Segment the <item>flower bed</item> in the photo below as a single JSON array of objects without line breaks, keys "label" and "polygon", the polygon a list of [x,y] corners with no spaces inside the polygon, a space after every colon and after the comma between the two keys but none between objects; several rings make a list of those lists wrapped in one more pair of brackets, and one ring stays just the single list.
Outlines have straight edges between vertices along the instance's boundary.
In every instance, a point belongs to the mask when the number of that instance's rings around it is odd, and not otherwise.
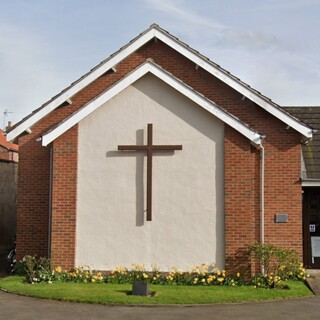
[{"label": "flower bed", "polygon": [[189,271],[183,271],[174,266],[171,267],[169,272],[161,272],[153,266],[153,271],[147,271],[144,264],[133,264],[130,269],[121,266],[109,272],[104,272],[93,270],[87,267],[80,267],[68,271],[64,270],[60,267],[57,267],[52,270],[43,268],[33,273],[28,282],[33,283],[46,282],[50,283],[58,281],[84,283],[101,283],[124,284],[132,283],[135,281],[143,281],[150,284],[165,285],[190,285],[194,286],[198,285],[207,286],[211,285],[230,286],[239,286],[243,284],[240,272],[233,276],[229,275],[223,270],[215,269],[210,272],[208,271],[209,267],[206,265],[200,265],[193,268]]},{"label": "flower bed", "polygon": [[287,280],[299,280],[304,281],[308,275],[302,265],[288,267],[281,264],[280,269],[273,272],[253,276],[249,282],[245,283],[239,272],[234,275],[227,274],[225,270],[221,270],[213,266],[201,265],[185,270],[178,269],[176,266],[172,266],[169,272],[160,272],[156,264],[152,264],[150,272],[143,264],[132,264],[131,269],[121,266],[109,272],[104,272],[92,270],[88,267],[80,267],[69,270],[64,270],[59,266],[51,270],[48,259],[26,256],[20,263],[20,268],[25,275],[27,283],[36,283],[45,282],[49,283],[56,282],[95,283],[130,284],[136,281],[143,281],[150,284],[157,285],[177,285],[200,286],[229,286],[233,287],[247,284],[252,285],[258,288],[270,288],[281,287],[280,283]]}]

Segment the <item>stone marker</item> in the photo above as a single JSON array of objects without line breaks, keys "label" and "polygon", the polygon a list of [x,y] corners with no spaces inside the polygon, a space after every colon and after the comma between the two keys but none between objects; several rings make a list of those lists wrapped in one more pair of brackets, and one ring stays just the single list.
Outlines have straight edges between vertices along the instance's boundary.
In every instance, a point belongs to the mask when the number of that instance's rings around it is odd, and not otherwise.
[{"label": "stone marker", "polygon": [[147,283],[142,281],[135,281],[137,282],[133,282],[132,291],[132,295],[143,296],[148,296],[149,294],[149,288]]}]

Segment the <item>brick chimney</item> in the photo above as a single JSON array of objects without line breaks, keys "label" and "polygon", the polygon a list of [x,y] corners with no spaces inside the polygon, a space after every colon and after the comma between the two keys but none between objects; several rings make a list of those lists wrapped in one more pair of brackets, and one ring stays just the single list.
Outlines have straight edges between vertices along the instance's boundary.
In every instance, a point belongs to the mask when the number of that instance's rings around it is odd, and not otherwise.
[{"label": "brick chimney", "polygon": [[5,129],[7,132],[10,128],[11,130],[12,125],[12,122],[10,121],[8,121],[8,123]]}]

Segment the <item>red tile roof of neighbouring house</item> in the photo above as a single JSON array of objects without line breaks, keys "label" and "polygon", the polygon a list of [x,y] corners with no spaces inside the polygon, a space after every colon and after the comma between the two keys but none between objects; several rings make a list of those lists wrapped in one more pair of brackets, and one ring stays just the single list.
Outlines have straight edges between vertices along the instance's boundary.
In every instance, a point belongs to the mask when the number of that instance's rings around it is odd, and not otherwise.
[{"label": "red tile roof of neighbouring house", "polygon": [[0,130],[0,146],[7,149],[8,150],[14,151],[18,152],[19,148],[19,146],[18,145],[7,141],[4,131],[1,128]]},{"label": "red tile roof of neighbouring house", "polygon": [[19,147],[17,144],[11,143],[7,141],[4,131],[0,129],[0,161],[3,162],[12,162],[16,163],[19,161],[19,157],[18,153]]}]

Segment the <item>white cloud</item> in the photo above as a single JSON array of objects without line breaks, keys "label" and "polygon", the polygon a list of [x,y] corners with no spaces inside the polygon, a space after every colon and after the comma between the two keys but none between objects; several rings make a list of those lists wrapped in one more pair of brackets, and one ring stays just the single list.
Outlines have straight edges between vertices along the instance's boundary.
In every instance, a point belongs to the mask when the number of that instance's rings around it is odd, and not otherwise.
[{"label": "white cloud", "polygon": [[210,35],[211,40],[214,44],[223,46],[244,47],[250,49],[254,48],[257,49],[273,49],[280,44],[280,43],[276,36],[261,32],[243,29],[239,27],[236,28],[218,21],[212,15],[208,17],[205,15],[201,15],[194,12],[185,0],[173,1],[175,0],[144,0],[145,3],[149,5],[153,9],[158,10],[168,15],[180,20],[184,23],[180,25],[180,32],[187,35],[199,33]]},{"label": "white cloud", "polygon": [[[189,10],[183,9],[187,7],[185,1],[179,0],[181,1],[163,0],[143,0],[150,6],[155,9],[163,12],[185,21],[187,23],[197,24],[200,25],[211,28],[216,32],[218,32],[226,28],[226,27],[213,19],[208,19],[193,12]],[[187,25],[184,26],[187,27]]]},{"label": "white cloud", "polygon": [[286,10],[286,12],[288,12],[294,10],[298,10],[304,8],[316,6],[319,6],[319,0],[288,0],[290,1],[284,0],[268,0],[270,1],[265,1],[261,3],[262,6],[266,8],[280,10]]},{"label": "white cloud", "polygon": [[320,80],[319,72],[320,60],[318,52],[320,47],[314,39],[316,34],[315,30],[319,30],[319,24],[314,14],[320,6],[319,0],[273,0],[261,2],[249,1],[238,2],[230,0],[224,3],[213,0],[211,2],[202,0],[192,5],[190,1],[182,0],[143,0],[151,9],[161,12],[166,15],[164,21],[175,22],[173,30],[179,30],[181,39],[226,69],[278,103],[286,105],[320,104],[319,92],[318,88]]}]

